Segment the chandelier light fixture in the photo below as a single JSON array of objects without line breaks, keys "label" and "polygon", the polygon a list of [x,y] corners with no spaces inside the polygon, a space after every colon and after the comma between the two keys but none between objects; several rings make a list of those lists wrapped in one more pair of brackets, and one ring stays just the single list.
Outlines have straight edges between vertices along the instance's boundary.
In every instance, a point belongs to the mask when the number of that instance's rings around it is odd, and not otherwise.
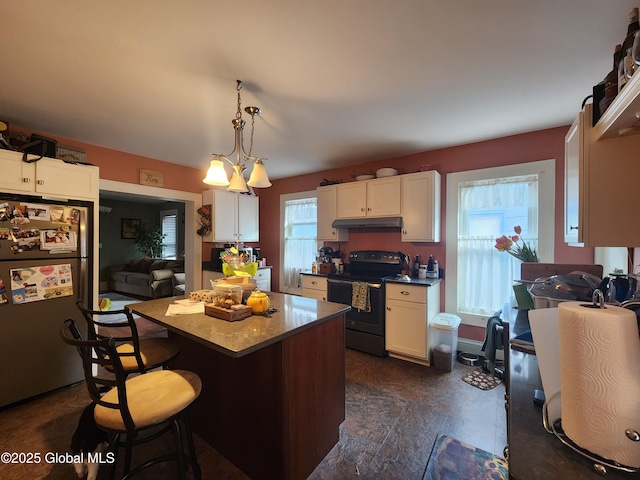
[{"label": "chandelier light fixture", "polygon": [[[246,122],[242,119],[241,98],[241,81],[237,79],[237,109],[236,116],[232,121],[235,133],[235,146],[229,155],[213,154],[206,176],[202,181],[206,184],[216,186],[227,186],[227,190],[234,192],[248,192],[247,186],[258,188],[265,188],[271,186],[263,161],[266,158],[255,157],[252,154],[255,116],[261,113],[258,107],[247,107],[243,110],[251,116],[251,132],[249,149],[248,153],[244,150],[243,139],[243,130]],[[223,161],[229,162],[233,170],[231,180],[229,180],[224,165]],[[244,172],[253,162],[253,168],[247,183],[244,177]],[[235,153],[235,163],[229,158]]]}]

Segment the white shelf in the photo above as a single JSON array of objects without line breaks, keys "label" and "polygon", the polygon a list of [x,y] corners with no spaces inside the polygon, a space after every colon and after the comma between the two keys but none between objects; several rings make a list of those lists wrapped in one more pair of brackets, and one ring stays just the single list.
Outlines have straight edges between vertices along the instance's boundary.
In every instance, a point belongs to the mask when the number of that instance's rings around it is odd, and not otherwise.
[{"label": "white shelf", "polygon": [[[616,97],[612,103],[593,128],[593,132],[595,140],[603,140],[633,134],[640,134],[640,74],[635,74]],[[637,131],[630,131],[627,129],[636,127]]]}]

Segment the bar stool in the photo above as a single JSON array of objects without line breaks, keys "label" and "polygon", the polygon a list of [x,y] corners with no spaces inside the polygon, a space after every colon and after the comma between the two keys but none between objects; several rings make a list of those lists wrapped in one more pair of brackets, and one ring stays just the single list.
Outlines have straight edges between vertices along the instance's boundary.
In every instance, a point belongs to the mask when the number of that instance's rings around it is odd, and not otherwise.
[{"label": "bar stool", "polygon": [[[77,348],[83,363],[84,376],[90,397],[95,404],[94,417],[97,426],[109,434],[109,451],[116,455],[122,446],[125,450],[122,480],[128,479],[150,466],[164,462],[176,462],[178,471],[172,478],[184,479],[187,465],[191,468],[194,479],[202,478],[197,460],[187,408],[200,394],[202,386],[201,380],[197,374],[183,370],[159,370],[127,378],[113,339],[84,340],[72,319],[67,319],[62,326],[60,335],[64,342]],[[162,455],[131,468],[132,447],[153,440],[168,432],[173,432],[176,448],[175,453]],[[186,437],[188,450],[185,455],[182,436]],[[116,461],[111,466],[113,476],[116,472]],[[115,374],[104,375],[105,369]]]},{"label": "bar stool", "polygon": [[[176,343],[166,338],[146,338],[140,339],[135,321],[131,312],[125,309],[121,310],[97,311],[88,309],[80,299],[76,303],[87,323],[88,327],[88,339],[93,340],[113,338],[117,345],[116,349],[125,372],[130,373],[138,372],[142,373],[158,367],[168,368],[168,363],[178,355],[180,348]],[[101,316],[111,315],[122,314],[126,316],[126,320],[113,323],[101,321]],[[131,331],[130,335],[121,335],[123,327]],[[105,332],[111,329],[113,335],[102,333],[98,330],[99,326]]]}]

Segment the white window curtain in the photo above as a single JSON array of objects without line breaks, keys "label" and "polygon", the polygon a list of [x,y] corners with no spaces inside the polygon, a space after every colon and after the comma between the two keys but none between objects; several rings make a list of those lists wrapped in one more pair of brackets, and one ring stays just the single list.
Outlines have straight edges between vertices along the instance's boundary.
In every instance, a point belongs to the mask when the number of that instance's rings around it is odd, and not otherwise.
[{"label": "white window curtain", "polygon": [[497,178],[458,183],[457,292],[457,311],[480,315],[490,315],[499,309],[513,297],[513,282],[519,279],[521,261],[507,253],[498,251],[495,247],[496,239],[502,235],[515,236],[514,227],[519,225],[522,229],[521,237],[533,248],[538,249],[538,175],[526,175],[513,177]]},{"label": "white window curtain", "polygon": [[284,210],[284,244],[283,267],[281,283],[285,290],[300,288],[301,284],[301,271],[309,270],[317,254],[317,203],[315,198],[304,198],[285,201]]},{"label": "white window curtain", "polygon": [[164,236],[162,252],[162,258],[167,259],[177,259],[177,210],[165,210],[160,212],[161,222],[161,231]]}]

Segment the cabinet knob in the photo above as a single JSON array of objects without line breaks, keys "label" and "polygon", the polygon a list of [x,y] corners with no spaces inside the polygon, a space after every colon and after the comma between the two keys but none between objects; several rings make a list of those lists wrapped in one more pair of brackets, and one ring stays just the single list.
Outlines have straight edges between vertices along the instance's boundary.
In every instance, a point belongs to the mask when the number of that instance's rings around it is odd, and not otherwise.
[{"label": "cabinet knob", "polygon": [[580,228],[577,226],[570,226],[569,229],[572,230],[577,230]]},{"label": "cabinet knob", "polygon": [[310,282],[314,285],[317,285],[317,282],[315,281]]},{"label": "cabinet knob", "polygon": [[406,291],[401,291],[400,293],[403,295],[410,295],[410,292]]},{"label": "cabinet knob", "polygon": [[37,183],[39,185],[44,185],[44,181],[42,180],[38,180]]},{"label": "cabinet knob", "polygon": [[403,234],[407,234],[407,231],[405,230],[402,231]]},{"label": "cabinet knob", "polygon": [[31,179],[27,177],[25,177],[22,179],[23,183],[30,183]]},{"label": "cabinet knob", "polygon": [[386,309],[387,311],[391,311],[391,307],[387,306]]},{"label": "cabinet knob", "polygon": [[327,301],[327,298],[325,297],[322,298],[323,301]]},{"label": "cabinet knob", "polygon": [[362,210],[360,211],[363,211],[364,213],[365,209],[364,207],[360,209]]},{"label": "cabinet knob", "polygon": [[367,207],[367,211],[371,211],[371,210],[370,206],[368,209]]}]

